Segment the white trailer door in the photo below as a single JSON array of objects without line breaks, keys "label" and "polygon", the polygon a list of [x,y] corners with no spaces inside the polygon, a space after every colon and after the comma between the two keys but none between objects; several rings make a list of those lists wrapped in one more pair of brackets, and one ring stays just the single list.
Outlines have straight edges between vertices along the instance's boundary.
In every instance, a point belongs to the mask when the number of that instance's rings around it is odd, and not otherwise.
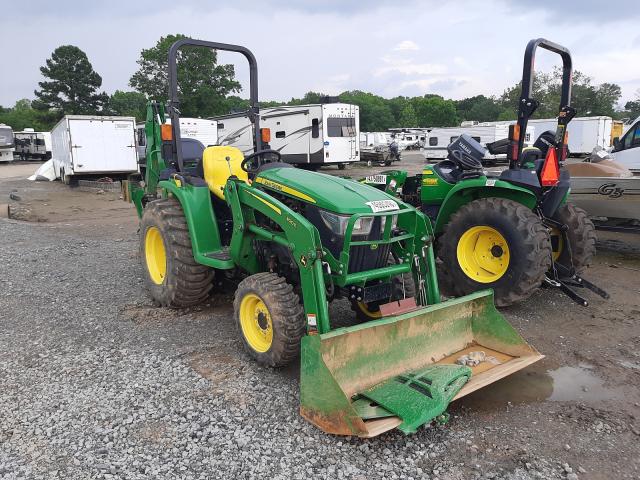
[{"label": "white trailer door", "polygon": [[107,172],[122,172],[135,171],[137,167],[137,159],[134,124],[127,120],[106,120],[70,119],[71,142],[74,164],[74,173]]},{"label": "white trailer door", "polygon": [[342,104],[329,104],[323,106],[323,123],[325,154],[324,163],[345,163],[354,162],[359,160],[359,146],[358,142],[359,122],[359,111],[357,106]]}]

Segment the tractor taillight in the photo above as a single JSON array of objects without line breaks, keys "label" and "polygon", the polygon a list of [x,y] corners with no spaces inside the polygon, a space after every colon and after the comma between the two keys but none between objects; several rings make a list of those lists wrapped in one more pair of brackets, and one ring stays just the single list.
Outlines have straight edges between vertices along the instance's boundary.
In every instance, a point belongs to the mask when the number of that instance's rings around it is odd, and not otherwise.
[{"label": "tractor taillight", "polygon": [[558,185],[559,180],[559,169],[557,156],[555,147],[550,146],[542,169],[541,176],[541,182],[542,186],[549,187]]},{"label": "tractor taillight", "polygon": [[170,124],[162,124],[161,127],[161,139],[164,141],[172,141],[173,139],[173,134],[172,125]]}]

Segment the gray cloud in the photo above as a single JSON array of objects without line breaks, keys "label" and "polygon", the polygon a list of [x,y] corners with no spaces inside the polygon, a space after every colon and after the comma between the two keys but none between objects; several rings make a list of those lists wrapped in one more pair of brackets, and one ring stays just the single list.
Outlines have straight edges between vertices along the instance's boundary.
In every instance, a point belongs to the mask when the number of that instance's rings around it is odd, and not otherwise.
[{"label": "gray cloud", "polygon": [[[546,11],[546,21],[555,22],[562,24],[585,21],[604,24],[622,21],[640,17],[640,11],[637,0],[619,0],[614,3],[598,0],[567,0],[563,1],[553,0],[508,0],[509,8],[520,13],[535,11]],[[594,32],[594,35],[600,35],[602,32]]]}]

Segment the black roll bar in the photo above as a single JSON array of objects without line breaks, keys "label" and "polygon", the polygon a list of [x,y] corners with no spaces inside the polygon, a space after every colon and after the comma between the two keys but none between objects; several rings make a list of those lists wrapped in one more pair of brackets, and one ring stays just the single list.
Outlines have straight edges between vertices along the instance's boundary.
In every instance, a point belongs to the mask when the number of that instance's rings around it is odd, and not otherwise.
[{"label": "black roll bar", "polygon": [[510,157],[516,158],[509,158],[510,168],[518,168],[519,156],[523,149],[528,121],[531,116],[539,105],[538,101],[532,98],[533,81],[535,73],[535,54],[538,47],[551,51],[561,56],[563,65],[561,92],[558,120],[558,128],[556,132],[556,147],[558,151],[564,147],[564,133],[567,125],[575,114],[575,109],[570,108],[572,77],[572,58],[570,52],[567,48],[543,38],[529,40],[527,45],[524,58],[521,95],[519,101],[517,122],[520,132],[516,155],[511,154],[512,150],[510,148]]},{"label": "black roll bar", "polygon": [[245,47],[236,45],[185,38],[173,43],[169,50],[168,59],[169,70],[168,72],[169,94],[168,112],[171,119],[175,152],[179,172],[184,170],[182,150],[179,146],[181,139],[179,120],[180,116],[177,77],[177,53],[183,46],[193,46],[240,53],[246,58],[249,64],[250,82],[250,106],[247,112],[250,119],[254,125],[255,139],[255,147],[256,151],[262,150],[261,136],[259,124],[258,78],[257,60],[251,51]]}]

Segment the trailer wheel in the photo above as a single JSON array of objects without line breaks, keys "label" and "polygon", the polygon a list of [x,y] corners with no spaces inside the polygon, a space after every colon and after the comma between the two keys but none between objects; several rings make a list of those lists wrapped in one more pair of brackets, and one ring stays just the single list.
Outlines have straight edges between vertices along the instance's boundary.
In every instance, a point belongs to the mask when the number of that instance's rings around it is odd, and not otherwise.
[{"label": "trailer wheel", "polygon": [[234,318],[246,350],[259,364],[274,367],[284,366],[292,362],[300,354],[300,340],[306,332],[306,321],[303,308],[291,285],[276,274],[264,272],[252,275],[240,282],[236,291],[234,301]]},{"label": "trailer wheel", "polygon": [[[570,203],[567,203],[560,207],[553,216],[553,219],[568,226],[568,230],[564,234],[556,229],[552,229],[551,234],[551,241],[553,253],[553,260],[567,267],[573,267],[578,274],[591,264],[592,259],[596,252],[596,235],[595,226],[589,218],[584,210]],[[570,248],[567,248],[568,241]]]},{"label": "trailer wheel", "polygon": [[347,165],[343,163],[339,163],[338,165],[338,169],[341,170],[345,170],[346,166]]},{"label": "trailer wheel", "polygon": [[438,242],[438,255],[442,262],[440,276],[446,277],[443,286],[446,294],[457,296],[465,295],[491,287],[494,291],[496,306],[507,306],[526,299],[540,286],[551,264],[551,246],[548,233],[541,220],[529,209],[518,202],[501,198],[483,198],[468,203],[459,209],[451,218]]},{"label": "trailer wheel", "polygon": [[145,283],[153,299],[162,306],[178,308],[197,305],[206,299],[213,286],[214,269],[197,263],[194,259],[188,227],[182,208],[175,198],[157,200],[147,203],[140,224],[140,250],[145,272]]}]

